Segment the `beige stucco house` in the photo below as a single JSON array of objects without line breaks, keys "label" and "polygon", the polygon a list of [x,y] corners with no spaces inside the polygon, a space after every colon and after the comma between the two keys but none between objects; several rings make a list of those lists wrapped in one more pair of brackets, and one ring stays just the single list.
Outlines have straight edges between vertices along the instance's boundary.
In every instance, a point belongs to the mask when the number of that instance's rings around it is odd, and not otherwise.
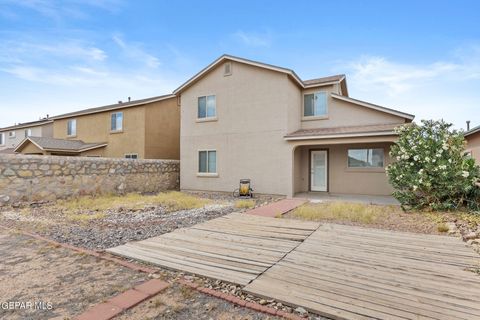
[{"label": "beige stucco house", "polygon": [[31,122],[23,123],[8,127],[0,128],[0,153],[14,153],[14,149],[27,137],[31,136],[42,137],[53,137],[53,120],[46,118],[40,120]]},{"label": "beige stucco house", "polygon": [[82,110],[52,117],[53,123],[53,139],[37,139],[33,137],[24,140],[14,151],[25,154],[60,155],[144,159],[179,159],[180,112],[175,95],[170,94],[141,100],[122,102],[116,104]]},{"label": "beige stucco house", "polygon": [[470,152],[471,156],[480,164],[480,126],[478,126],[466,132],[464,136],[467,142],[467,152]]},{"label": "beige stucco house", "polygon": [[231,56],[223,55],[174,91],[181,106],[180,153],[181,163],[181,190],[233,191],[243,177],[251,179],[255,192],[269,194],[293,195],[305,192],[324,192],[375,195],[389,195],[392,191],[384,169],[390,161],[389,148],[397,138],[393,128],[411,122],[415,116],[409,114],[355,99],[349,97],[345,76],[341,75],[303,81],[293,70]]}]

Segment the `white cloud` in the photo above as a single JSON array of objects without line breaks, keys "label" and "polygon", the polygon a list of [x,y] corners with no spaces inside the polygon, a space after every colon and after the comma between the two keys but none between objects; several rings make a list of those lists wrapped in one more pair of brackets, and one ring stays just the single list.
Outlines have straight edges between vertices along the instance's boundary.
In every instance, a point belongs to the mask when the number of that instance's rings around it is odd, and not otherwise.
[{"label": "white cloud", "polygon": [[371,56],[364,56],[349,62],[345,62],[335,68],[346,72],[350,96],[405,111],[417,115],[417,120],[424,119],[438,119],[442,118],[453,123],[460,128],[464,127],[465,120],[469,119],[480,125],[480,93],[476,88],[480,87],[480,47],[470,46],[457,50],[454,55],[444,59],[423,64],[399,62],[385,57]]},{"label": "white cloud", "polygon": [[263,33],[249,32],[245,32],[241,30],[239,30],[233,34],[234,37],[245,45],[247,46],[254,47],[269,47],[271,44],[272,40],[272,36],[270,32]]},{"label": "white cloud", "polygon": [[122,49],[124,54],[133,60],[135,60],[144,63],[147,67],[151,68],[155,68],[160,67],[161,63],[159,59],[153,55],[148,53],[143,49],[141,44],[137,43],[126,43],[121,35],[114,35],[112,38],[115,43]]}]

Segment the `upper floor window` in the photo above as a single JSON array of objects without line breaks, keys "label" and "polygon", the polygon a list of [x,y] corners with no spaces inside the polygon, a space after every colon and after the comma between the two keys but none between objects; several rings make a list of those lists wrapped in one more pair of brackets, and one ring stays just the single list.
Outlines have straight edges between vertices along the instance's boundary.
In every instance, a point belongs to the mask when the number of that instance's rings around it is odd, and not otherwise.
[{"label": "upper floor window", "polygon": [[32,135],[32,133],[31,129],[26,129],[24,132],[25,138],[26,138]]},{"label": "upper floor window", "polygon": [[376,149],[348,149],[348,168],[384,168],[384,150],[380,148]]},{"label": "upper floor window", "polygon": [[0,133],[0,145],[4,145],[5,143],[5,138],[4,133]]},{"label": "upper floor window", "polygon": [[9,138],[15,138],[16,136],[16,132],[14,131],[10,131],[9,134]]},{"label": "upper floor window", "polygon": [[67,121],[67,136],[76,136],[76,119],[71,119]]},{"label": "upper floor window", "polygon": [[199,173],[215,173],[217,172],[216,163],[216,151],[214,150],[207,150],[203,151],[199,151]]},{"label": "upper floor window", "polygon": [[198,119],[202,119],[215,118],[216,116],[216,96],[214,95],[210,95],[208,96],[204,96],[198,97]]},{"label": "upper floor window", "polygon": [[123,112],[117,112],[111,114],[111,131],[119,131],[123,130]]},{"label": "upper floor window", "polygon": [[327,116],[327,92],[315,92],[317,93],[305,94],[304,97],[304,104],[303,117],[320,117]]},{"label": "upper floor window", "polygon": [[232,74],[232,66],[230,62],[226,62],[224,65],[224,76],[227,76]]}]

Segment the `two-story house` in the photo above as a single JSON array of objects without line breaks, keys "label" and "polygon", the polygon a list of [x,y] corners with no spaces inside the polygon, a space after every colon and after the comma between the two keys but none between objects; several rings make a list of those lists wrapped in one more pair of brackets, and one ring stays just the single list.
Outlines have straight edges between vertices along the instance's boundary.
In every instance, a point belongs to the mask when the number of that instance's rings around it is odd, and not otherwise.
[{"label": "two-story house", "polygon": [[292,196],[298,193],[314,191],[374,195],[389,195],[392,191],[384,169],[390,161],[389,148],[397,138],[394,128],[411,122],[415,116],[409,114],[355,99],[349,97],[345,76],[341,75],[309,80],[303,80],[292,70],[224,54],[174,91],[181,106],[180,154],[181,162],[181,190],[233,191],[243,177],[251,179],[255,192]]},{"label": "two-story house", "polygon": [[464,135],[465,138],[467,142],[467,150],[476,161],[476,162],[480,164],[480,126],[471,129],[467,131]]},{"label": "two-story house", "polygon": [[52,117],[53,121],[53,138],[28,137],[14,151],[25,154],[60,155],[121,158],[140,159],[179,159],[179,152],[180,114],[175,95],[170,94],[141,100],[122,102],[116,104],[82,110]]},{"label": "two-story house", "polygon": [[15,148],[27,137],[33,136],[38,137],[53,137],[53,120],[47,118],[41,119],[41,120],[23,123],[8,127],[0,128],[0,153],[14,153]]}]

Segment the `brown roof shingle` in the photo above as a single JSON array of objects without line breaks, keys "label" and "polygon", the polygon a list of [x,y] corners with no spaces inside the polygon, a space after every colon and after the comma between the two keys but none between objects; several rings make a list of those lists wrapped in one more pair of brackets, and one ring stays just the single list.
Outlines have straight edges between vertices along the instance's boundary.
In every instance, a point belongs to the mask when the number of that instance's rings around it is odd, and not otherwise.
[{"label": "brown roof shingle", "polygon": [[399,126],[404,125],[404,123],[399,123],[397,124],[378,124],[374,125],[352,126],[326,127],[328,128],[303,129],[287,134],[285,138],[315,137],[330,136],[350,134],[363,134],[367,135],[372,134],[379,134],[383,133],[388,134],[394,134],[394,129]]},{"label": "brown roof shingle", "polygon": [[342,80],[346,76],[343,74],[339,74],[341,75],[336,75],[318,78],[306,80],[303,80],[304,85],[308,86],[310,85],[321,84],[331,82],[337,82]]},{"label": "brown roof shingle", "polygon": [[86,143],[80,140],[72,140],[60,139],[45,137],[34,137],[33,136],[26,138],[45,150],[63,150],[67,151],[78,152],[86,149],[98,147],[106,145],[106,143]]}]

